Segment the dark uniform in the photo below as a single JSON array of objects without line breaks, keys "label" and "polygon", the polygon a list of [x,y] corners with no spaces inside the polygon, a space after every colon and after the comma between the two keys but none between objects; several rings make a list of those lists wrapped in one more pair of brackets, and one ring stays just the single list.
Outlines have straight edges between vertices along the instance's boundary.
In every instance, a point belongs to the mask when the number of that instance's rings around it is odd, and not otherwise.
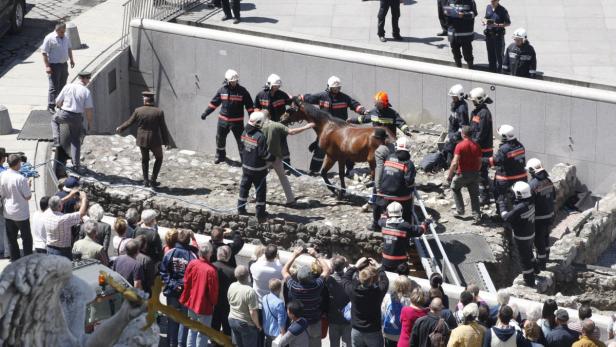
[{"label": "dark uniform", "polygon": [[378,26],[377,33],[379,37],[385,37],[385,30],[384,28],[386,15],[391,7],[392,34],[393,38],[400,39],[400,31],[398,23],[400,15],[400,0],[380,0],[380,4],[379,11],[377,16],[378,22]]},{"label": "dark uniform", "polygon": [[409,247],[411,243],[411,238],[418,237],[425,233],[427,229],[426,224],[416,225],[412,225],[400,218],[383,218],[378,221],[383,236],[382,265],[386,271],[395,271],[400,264],[407,262]]},{"label": "dark uniform", "polygon": [[533,254],[533,241],[535,237],[535,206],[532,201],[532,197],[528,199],[516,200],[511,212],[503,212],[502,216],[504,221],[510,224],[513,229],[513,238],[519,253],[523,276],[526,284],[534,287],[536,261]]},{"label": "dark uniform", "polygon": [[510,44],[505,52],[503,64],[503,71],[507,74],[520,77],[527,77],[534,78],[536,73],[536,68],[537,62],[534,48],[533,48],[526,39],[521,46],[518,46],[514,43]]},{"label": "dark uniform", "polygon": [[555,188],[546,171],[541,171],[532,175],[533,177],[529,182],[532,192],[535,204],[536,213],[535,220],[535,240],[534,240],[537,256],[539,268],[545,270],[547,261],[549,258],[549,236],[551,227],[554,220]]},{"label": "dark uniform", "polygon": [[247,90],[238,84],[232,88],[229,84],[225,83],[217,92],[209,104],[206,110],[201,117],[203,119],[213,112],[220,104],[221,106],[218,122],[216,138],[216,158],[217,162],[222,161],[226,158],[226,139],[229,132],[232,131],[238,146],[239,154],[243,153],[242,142],[240,138],[244,129],[244,107],[250,115],[253,111],[253,102],[251,97]]},{"label": "dark uniform", "polygon": [[409,152],[399,150],[389,156],[385,162],[384,167],[379,186],[379,195],[376,203],[373,209],[373,227],[377,225],[382,213],[390,202],[396,201],[403,205],[403,218],[407,221],[412,221],[413,195],[416,170],[414,165],[410,158]]},{"label": "dark uniform", "polygon": [[474,0],[449,0],[448,5],[444,9],[448,19],[448,34],[451,48],[456,66],[462,67],[462,57],[464,56],[469,68],[473,68],[472,42],[474,39],[474,19],[477,14],[476,4]]},{"label": "dark uniform", "polygon": [[163,152],[162,145],[169,145],[169,137],[167,128],[164,117],[164,112],[158,108],[150,105],[146,105],[136,109],[132,115],[128,120],[118,127],[119,132],[123,131],[132,125],[137,123],[137,130],[136,143],[139,147],[141,152],[141,161],[144,184],[148,185],[149,163],[150,158],[149,154],[150,150],[154,155],[155,161],[151,178],[151,182],[155,185],[163,162]]},{"label": "dark uniform", "polygon": [[240,139],[243,143],[242,164],[242,169],[243,173],[240,185],[240,189],[238,203],[238,212],[242,214],[246,214],[246,205],[248,201],[248,197],[251,186],[254,186],[256,191],[256,217],[261,218],[265,217],[266,190],[266,178],[268,171],[268,161],[274,161],[275,157],[270,154],[267,147],[266,139],[261,130],[247,123],[246,128]]},{"label": "dark uniform", "polygon": [[[315,94],[306,94],[300,97],[305,102],[312,104],[318,104],[321,109],[331,114],[332,116],[346,121],[348,118],[348,109],[351,109],[360,115],[363,112],[364,108],[360,103],[346,94],[339,92],[335,94],[327,91]],[[325,155],[325,151],[318,147],[319,138],[310,145],[309,149],[314,153],[310,165],[310,172],[319,172],[321,168]],[[347,172],[351,170],[353,166],[353,162],[347,162]]]},{"label": "dark uniform", "polygon": [[380,110],[376,107],[371,110],[365,115],[360,115],[357,119],[357,124],[362,124],[371,122],[374,127],[385,127],[389,129],[395,136],[397,127],[405,134],[409,134],[409,128],[405,121],[400,116],[395,110],[390,107],[386,107]]},{"label": "dark uniform", "polygon": [[455,147],[462,139],[460,129],[464,126],[469,124],[469,116],[468,107],[466,101],[460,98],[458,101],[452,101],[450,109],[450,113],[448,119],[448,140],[444,147],[444,151],[448,164],[452,160]]},{"label": "dark uniform", "polygon": [[448,6],[448,0],[437,0],[437,7],[439,22],[443,32],[439,33],[439,36],[443,36],[447,34],[448,25],[446,13],[445,15],[445,7]]},{"label": "dark uniform", "polygon": [[511,201],[510,189],[514,183],[520,181],[527,182],[527,173],[525,167],[525,147],[516,139],[500,143],[499,148],[495,155],[487,160],[490,167],[496,166],[496,171],[494,179],[494,196],[498,211],[504,211],[510,209]]},{"label": "dark uniform", "polygon": [[489,67],[489,71],[500,73],[502,66],[504,50],[505,49],[504,36],[506,31],[504,27],[498,27],[493,24],[504,24],[509,25],[511,24],[509,14],[505,7],[498,5],[495,10],[491,5],[487,5],[486,9],[485,18],[487,20],[486,29],[483,31],[486,38],[486,46],[488,54]]},{"label": "dark uniform", "polygon": [[[258,109],[268,110],[271,121],[279,122],[281,117],[286,111],[286,105],[290,104],[292,100],[289,95],[285,92],[278,90],[272,95],[268,86],[266,86],[263,90],[259,92],[255,98],[254,107]],[[282,147],[283,161],[290,165],[290,153],[287,141],[287,137],[285,136],[282,141]]]},{"label": "dark uniform", "polygon": [[[483,158],[490,158],[493,154],[493,133],[492,116],[490,111],[485,103],[477,105],[471,114],[470,123],[472,134],[471,139],[481,147]],[[487,162],[482,162],[481,173],[480,195],[482,204],[489,204],[489,187],[488,166]]]}]

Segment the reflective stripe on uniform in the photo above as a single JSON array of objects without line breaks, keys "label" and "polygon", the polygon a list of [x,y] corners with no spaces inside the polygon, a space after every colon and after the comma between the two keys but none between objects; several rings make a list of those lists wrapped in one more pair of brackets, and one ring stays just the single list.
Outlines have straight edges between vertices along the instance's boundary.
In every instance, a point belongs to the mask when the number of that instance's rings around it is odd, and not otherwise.
[{"label": "reflective stripe on uniform", "polygon": [[527,178],[527,173],[524,173],[522,174],[510,176],[507,176],[495,175],[495,179],[498,180],[506,180],[504,181],[510,180],[514,180],[518,179]]},{"label": "reflective stripe on uniform", "polygon": [[212,103],[209,103],[208,106],[210,108],[215,109],[218,107]]},{"label": "reflective stripe on uniform", "polygon": [[524,274],[529,274],[534,272],[534,268],[530,268],[532,269],[524,270],[521,272]]},{"label": "reflective stripe on uniform", "polygon": [[535,220],[539,220],[548,219],[552,218],[554,216],[554,212],[551,213],[546,215],[536,216],[535,215]]},{"label": "reflective stripe on uniform", "polygon": [[332,103],[331,109],[344,109],[348,107],[348,104],[345,102],[339,102],[337,103]]},{"label": "reflective stripe on uniform", "polygon": [[506,157],[507,156],[508,158],[512,158],[520,155],[524,155],[525,154],[525,150],[523,148],[507,153]]},{"label": "reflective stripe on uniform", "polygon": [[389,161],[385,161],[384,166],[387,167],[392,167],[400,170],[407,171],[407,167],[405,164],[397,162]]},{"label": "reflective stripe on uniform", "polygon": [[227,117],[221,114],[219,115],[219,119],[224,120],[222,121],[233,122],[242,122],[244,119],[244,117]]},{"label": "reflective stripe on uniform", "polygon": [[547,254],[537,254],[537,258],[538,258],[542,259],[547,258]]},{"label": "reflective stripe on uniform", "polygon": [[484,148],[486,149],[481,149],[481,152],[484,153],[493,152],[493,148]]},{"label": "reflective stripe on uniform", "polygon": [[534,239],[535,235],[534,232],[532,235],[528,236],[516,236],[515,233],[513,237],[515,238],[515,239],[524,241],[525,240],[530,240]]},{"label": "reflective stripe on uniform", "polygon": [[249,166],[245,164],[243,164],[242,167],[249,170],[254,171],[263,171],[267,170],[268,166],[267,165],[262,167],[257,168]]},{"label": "reflective stripe on uniform", "polygon": [[383,253],[382,256],[384,259],[393,260],[406,260],[407,258],[407,256],[394,256]]},{"label": "reflective stripe on uniform", "polygon": [[312,161],[323,162],[324,160],[324,158],[320,158],[314,157],[313,156]]},{"label": "reflective stripe on uniform", "polygon": [[399,237],[406,237],[407,235],[407,233],[403,231],[395,230],[394,229],[382,228],[382,233],[388,235]]},{"label": "reflective stripe on uniform", "polygon": [[388,124],[393,124],[393,119],[379,117],[377,116],[371,116],[370,118],[371,122],[376,123],[385,124],[390,125]]},{"label": "reflective stripe on uniform", "polygon": [[474,35],[474,32],[470,32],[460,33],[457,32],[453,35],[456,36],[469,36]]},{"label": "reflective stripe on uniform", "polygon": [[251,137],[244,135],[242,135],[241,138],[243,140],[250,142],[254,144],[257,144],[258,143],[257,139],[255,139]]},{"label": "reflective stripe on uniform", "polygon": [[407,201],[412,199],[412,195],[408,195],[408,196],[397,197],[389,196],[384,196],[384,199],[388,201]]}]

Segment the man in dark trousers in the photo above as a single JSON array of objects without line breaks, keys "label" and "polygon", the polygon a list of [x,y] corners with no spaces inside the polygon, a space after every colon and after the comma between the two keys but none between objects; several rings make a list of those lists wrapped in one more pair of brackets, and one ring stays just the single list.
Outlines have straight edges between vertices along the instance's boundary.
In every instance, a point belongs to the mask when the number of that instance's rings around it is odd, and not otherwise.
[{"label": "man in dark trousers", "polygon": [[464,125],[469,125],[469,113],[466,101],[467,96],[462,85],[460,84],[456,84],[450,88],[448,94],[451,98],[450,111],[448,119],[448,138],[443,151],[447,163],[450,163],[453,156],[453,152],[457,144],[463,139],[460,131]]},{"label": "man in dark trousers", "polygon": [[439,22],[442,29],[442,31],[438,33],[437,32],[437,36],[447,36],[447,30],[448,26],[447,17],[445,13],[445,9],[444,9],[448,4],[448,0],[437,0],[437,7]]},{"label": "man in dark trousers", "polygon": [[[470,119],[471,131],[472,132],[471,139],[481,147],[482,157],[487,158],[492,157],[493,153],[493,134],[492,115],[486,104],[491,104],[492,100],[487,96],[483,88],[476,88],[470,91],[470,98],[474,105],[474,109],[471,113]],[[489,204],[490,200],[489,194],[490,190],[490,183],[488,175],[488,167],[487,162],[482,164],[481,172],[480,191],[480,204]]]},{"label": "man in dark trousers", "polygon": [[234,16],[236,18],[235,19],[232,24],[236,24],[240,23],[241,19],[240,14],[240,0],[231,0],[231,4],[229,0],[222,0],[222,7],[224,14],[224,18],[223,16],[222,21],[233,19]]},{"label": "man in dark trousers", "polygon": [[239,214],[247,214],[246,207],[250,188],[254,185],[256,197],[256,217],[260,223],[264,222],[267,217],[265,204],[266,202],[266,178],[268,171],[268,162],[272,162],[276,159],[268,150],[265,136],[264,136],[260,129],[267,118],[263,112],[258,111],[252,113],[241,139],[243,143],[242,166],[243,175],[240,184],[240,189],[237,207]]},{"label": "man in dark trousers", "polygon": [[381,42],[386,42],[384,25],[385,27],[385,19],[390,8],[391,10],[392,32],[393,39],[397,41],[401,41],[400,30],[398,23],[400,15],[400,5],[404,0],[380,0],[380,6],[377,18],[378,20],[378,31],[377,33]]},{"label": "man in dark trousers", "polygon": [[46,71],[49,81],[48,104],[48,111],[53,114],[56,106],[55,99],[66,84],[68,77],[68,61],[72,69],[75,65],[73,57],[70,39],[65,35],[66,29],[66,23],[60,22],[55,25],[54,32],[46,35],[40,48],[42,53]]},{"label": "man in dark trousers", "polygon": [[464,201],[462,195],[462,188],[466,187],[469,193],[474,222],[477,223],[481,221],[481,215],[479,199],[479,189],[478,185],[480,178],[480,170],[482,165],[481,158],[481,148],[474,142],[470,139],[471,131],[469,126],[464,126],[461,131],[463,139],[454,149],[454,156],[447,175],[447,180],[450,184],[453,192],[456,209],[456,216],[463,216],[465,211]]},{"label": "man in dark trousers", "polygon": [[504,50],[505,49],[504,42],[505,28],[511,24],[508,12],[504,7],[500,5],[500,0],[491,0],[489,5],[487,5],[484,19],[482,19],[482,22],[486,27],[484,34],[486,38],[486,46],[488,54],[489,67],[489,71],[493,72],[500,73],[502,66]]},{"label": "man in dark trousers", "polygon": [[241,155],[243,148],[241,137],[244,127],[244,107],[250,115],[253,111],[253,102],[251,97],[247,90],[239,84],[239,74],[234,70],[228,69],[225,74],[225,80],[222,87],[218,90],[206,109],[201,116],[202,121],[220,105],[221,109],[218,119],[216,142],[217,149],[216,151],[215,164],[218,164],[226,160],[226,138],[231,130],[238,146],[238,151]]},{"label": "man in dark trousers", "polygon": [[[159,108],[154,106],[154,93],[150,91],[142,91],[144,106],[137,108],[126,122],[116,128],[116,132],[120,133],[132,125],[137,123],[137,130],[136,143],[141,152],[141,159],[143,178],[143,183],[145,187],[158,187],[160,184],[157,180],[163,161],[163,150],[162,145],[169,146],[169,134],[164,117],[164,112]],[[149,170],[150,150],[154,155],[155,161],[151,179],[148,179],[149,175]]]},{"label": "man in dark trousers", "polygon": [[472,43],[474,39],[474,18],[478,14],[474,0],[449,0],[448,5],[444,10],[448,18],[448,34],[450,45],[454,58],[455,63],[457,67],[462,67],[462,57],[464,57],[469,69],[473,69],[473,52]]},{"label": "man in dark trousers", "polygon": [[503,71],[507,74],[520,77],[535,78],[537,62],[535,50],[528,41],[527,36],[527,31],[523,28],[518,28],[513,35],[514,43],[509,45],[505,53],[503,60]]},{"label": "man in dark trousers", "polygon": [[527,161],[526,167],[532,178],[529,183],[533,196],[535,204],[535,240],[534,240],[539,268],[542,270],[546,270],[546,264],[549,258],[549,237],[554,218],[555,193],[555,188],[546,170],[544,169],[540,160],[533,158]]}]

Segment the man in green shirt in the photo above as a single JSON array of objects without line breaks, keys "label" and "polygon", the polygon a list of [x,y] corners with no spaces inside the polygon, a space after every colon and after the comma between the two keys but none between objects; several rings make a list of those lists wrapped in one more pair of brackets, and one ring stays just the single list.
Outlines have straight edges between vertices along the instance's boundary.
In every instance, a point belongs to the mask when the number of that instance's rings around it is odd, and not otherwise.
[{"label": "man in green shirt", "polygon": [[[266,138],[269,152],[276,158],[272,165],[281,183],[286,199],[286,204],[291,205],[296,201],[289,181],[285,174],[285,170],[283,162],[283,157],[282,144],[284,139],[289,135],[295,135],[314,127],[315,123],[309,123],[301,127],[290,129],[286,126],[278,122],[268,120],[262,127],[262,131]],[[263,111],[269,119],[269,113]]]}]

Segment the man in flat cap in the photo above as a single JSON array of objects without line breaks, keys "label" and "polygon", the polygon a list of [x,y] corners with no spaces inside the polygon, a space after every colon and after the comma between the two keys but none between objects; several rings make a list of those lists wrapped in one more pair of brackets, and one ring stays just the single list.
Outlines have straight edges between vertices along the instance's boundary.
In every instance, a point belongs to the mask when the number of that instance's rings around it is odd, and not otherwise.
[{"label": "man in flat cap", "polygon": [[83,113],[85,112],[89,130],[92,125],[93,119],[93,102],[92,95],[87,86],[90,80],[91,76],[90,72],[83,71],[78,74],[79,80],[64,87],[56,99],[56,105],[58,108],[51,122],[54,145],[56,147],[60,147],[60,123],[66,123],[69,129],[70,153],[74,170],[78,172],[81,172],[80,161],[81,134],[83,123]]},{"label": "man in flat cap", "polygon": [[[145,187],[158,187],[160,184],[157,180],[163,161],[163,152],[162,145],[169,146],[169,140],[168,130],[164,118],[164,113],[161,109],[154,106],[154,93],[149,91],[142,92],[144,106],[137,108],[129,119],[117,128],[115,132],[120,133],[129,127],[133,124],[137,123],[137,129],[136,144],[140,147],[142,159],[143,183]],[[150,151],[154,154],[155,160],[151,179],[148,179],[149,169]]]}]

